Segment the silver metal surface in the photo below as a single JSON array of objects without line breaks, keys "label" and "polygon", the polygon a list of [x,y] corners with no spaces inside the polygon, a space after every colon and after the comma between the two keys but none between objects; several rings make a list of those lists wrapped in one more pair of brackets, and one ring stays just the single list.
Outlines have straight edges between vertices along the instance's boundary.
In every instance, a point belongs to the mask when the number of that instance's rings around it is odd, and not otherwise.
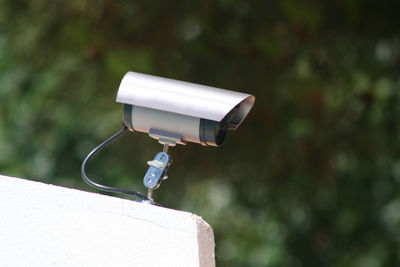
[{"label": "silver metal surface", "polygon": [[147,203],[154,204],[154,200],[153,195],[154,190],[158,188],[162,181],[167,179],[168,177],[166,173],[172,161],[168,154],[167,154],[169,146],[168,144],[164,144],[163,148],[163,152],[159,152],[152,161],[148,161],[147,164],[150,166],[143,180],[145,186],[148,187],[148,196],[147,194],[148,199]]},{"label": "silver metal surface", "polygon": [[[135,106],[133,106],[131,112],[133,129],[140,132],[149,133],[151,129],[155,129],[172,133],[180,133],[182,140],[177,141],[179,144],[183,144],[186,142],[194,142],[199,143],[199,131],[200,119],[194,117],[168,112]],[[152,136],[154,138],[159,139],[159,138]]]},{"label": "silver metal surface", "polygon": [[250,110],[254,103],[255,98],[251,95],[222,89],[159,77],[132,72],[128,72],[121,81],[116,101],[122,103],[180,114],[188,116],[216,121],[220,121],[234,108],[239,104],[239,109],[235,121],[234,129],[236,129]]},{"label": "silver metal surface", "polygon": [[166,153],[168,153],[168,150],[170,145],[168,144],[164,144],[163,148],[163,152]]},{"label": "silver metal surface", "polygon": [[[155,157],[153,161],[151,161],[147,162],[150,167],[149,168],[144,177],[143,182],[145,186],[149,188],[154,189],[158,188],[158,187],[166,174],[166,173],[171,162],[169,155],[163,152],[159,152]],[[153,191],[149,191],[149,193],[151,192]]]},{"label": "silver metal surface", "polygon": [[153,192],[154,189],[152,188],[148,188],[148,194],[147,196],[150,202],[149,203],[149,204],[153,204],[154,203]]}]

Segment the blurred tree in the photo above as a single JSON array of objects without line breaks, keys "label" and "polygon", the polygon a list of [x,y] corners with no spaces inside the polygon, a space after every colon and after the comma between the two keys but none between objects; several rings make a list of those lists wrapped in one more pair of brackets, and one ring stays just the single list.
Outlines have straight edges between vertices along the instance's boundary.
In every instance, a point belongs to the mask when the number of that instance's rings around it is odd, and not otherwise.
[{"label": "blurred tree", "polygon": [[[80,162],[92,148],[119,128],[122,116],[121,105],[114,102],[118,85],[123,75],[130,70],[256,94],[256,105],[238,132],[228,136],[221,148],[203,148],[194,144],[172,149],[173,165],[169,172],[170,177],[156,193],[158,199],[167,206],[199,213],[213,226],[216,236],[217,266],[400,266],[400,154],[399,115],[400,19],[398,13],[400,1],[348,1],[324,2],[313,0],[253,1],[231,0],[205,1],[138,1],[108,0],[94,1],[0,0],[0,169],[2,174],[26,177],[57,184],[91,190],[80,180]],[[140,189],[147,162],[161,147],[143,134],[126,135],[98,156],[89,166],[89,171],[103,184]]]}]

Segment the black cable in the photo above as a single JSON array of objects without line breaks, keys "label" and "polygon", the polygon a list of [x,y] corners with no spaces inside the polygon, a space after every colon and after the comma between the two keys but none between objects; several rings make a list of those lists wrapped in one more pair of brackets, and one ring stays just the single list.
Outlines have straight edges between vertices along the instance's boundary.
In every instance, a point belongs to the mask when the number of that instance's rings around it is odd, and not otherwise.
[{"label": "black cable", "polygon": [[146,196],[138,192],[126,189],[106,186],[98,184],[92,181],[86,174],[85,169],[87,161],[91,158],[101,150],[107,145],[116,139],[121,135],[127,130],[127,128],[124,124],[124,128],[103,142],[90,152],[83,162],[81,168],[81,173],[84,180],[90,186],[99,190],[116,193],[120,193],[133,195],[143,200],[149,200]]}]

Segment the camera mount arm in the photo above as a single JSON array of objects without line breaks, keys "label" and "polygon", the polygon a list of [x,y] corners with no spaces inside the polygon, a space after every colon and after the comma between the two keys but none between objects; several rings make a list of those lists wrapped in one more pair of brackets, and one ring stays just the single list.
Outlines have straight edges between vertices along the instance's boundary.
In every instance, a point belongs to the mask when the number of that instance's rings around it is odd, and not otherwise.
[{"label": "camera mount arm", "polygon": [[153,191],[159,187],[162,181],[168,178],[166,173],[172,161],[171,157],[167,154],[169,146],[176,146],[177,143],[186,144],[182,139],[181,135],[174,133],[166,131],[151,128],[149,132],[149,136],[159,141],[159,143],[163,145],[163,152],[159,152],[152,161],[148,161],[147,163],[149,166],[148,170],[145,175],[143,181],[144,185],[148,188],[148,198],[150,202],[154,203],[153,195]]}]

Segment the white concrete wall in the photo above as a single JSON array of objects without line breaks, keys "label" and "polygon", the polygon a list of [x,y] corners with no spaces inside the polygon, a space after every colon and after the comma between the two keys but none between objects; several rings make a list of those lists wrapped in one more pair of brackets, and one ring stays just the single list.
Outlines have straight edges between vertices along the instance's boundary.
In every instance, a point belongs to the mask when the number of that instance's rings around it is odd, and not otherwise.
[{"label": "white concrete wall", "polygon": [[198,266],[215,266],[214,253],[214,240],[212,228],[200,217],[190,213],[158,207],[118,198],[45,184],[21,179],[8,177],[0,175],[0,266],[175,266],[193,267]]}]

